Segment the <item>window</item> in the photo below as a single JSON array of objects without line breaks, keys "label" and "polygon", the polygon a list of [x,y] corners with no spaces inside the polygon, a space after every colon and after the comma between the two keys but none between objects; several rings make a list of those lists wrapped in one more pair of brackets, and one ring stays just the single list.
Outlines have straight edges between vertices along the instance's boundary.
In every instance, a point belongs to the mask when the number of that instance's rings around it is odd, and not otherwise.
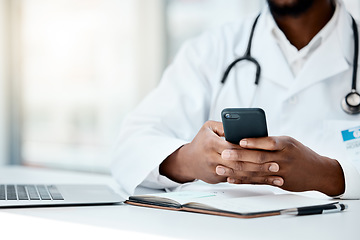
[{"label": "window", "polygon": [[[6,51],[8,43],[8,39],[4,37],[0,37],[0,52],[3,54],[0,54],[0,117],[0,165],[4,165],[7,161],[8,155],[8,146],[7,142],[8,138],[7,123],[7,118],[8,114],[7,113],[8,95],[7,88],[8,90],[7,81],[8,77],[7,66],[8,68],[7,62],[8,52]],[[3,0],[0,3],[0,36],[8,36],[8,24],[7,7]]]},{"label": "window", "polygon": [[[158,81],[162,67],[161,43],[163,38],[162,19],[162,1],[151,1],[151,5],[145,1],[119,0],[22,0],[19,5],[20,29],[21,69],[21,85],[23,126],[22,127],[22,158],[24,164],[85,170],[107,171],[107,167],[111,160],[111,150],[119,130],[122,119]],[[152,61],[155,52],[159,54],[156,61]],[[143,37],[148,31],[153,34],[149,37]],[[146,78],[146,83],[141,82]]]}]

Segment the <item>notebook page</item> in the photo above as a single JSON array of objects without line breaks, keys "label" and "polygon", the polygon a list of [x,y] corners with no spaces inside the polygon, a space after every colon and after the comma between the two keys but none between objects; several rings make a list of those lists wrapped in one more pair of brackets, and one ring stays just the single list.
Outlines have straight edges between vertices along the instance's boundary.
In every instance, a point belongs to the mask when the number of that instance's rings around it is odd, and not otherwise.
[{"label": "notebook page", "polygon": [[318,199],[306,197],[294,194],[278,194],[274,195],[269,195],[249,197],[220,199],[222,200],[218,201],[217,199],[204,199],[197,199],[196,203],[201,203],[221,210],[241,213],[264,212],[278,210],[293,208],[318,205],[329,204],[338,201],[331,201],[327,199]]},{"label": "notebook page", "polygon": [[194,201],[195,202],[199,200],[200,199],[209,199],[214,198],[220,195],[221,195],[221,193],[213,192],[204,192],[186,191],[182,191],[180,192],[173,192],[154,194],[149,194],[149,196],[164,198],[171,199],[181,204],[183,204]]}]

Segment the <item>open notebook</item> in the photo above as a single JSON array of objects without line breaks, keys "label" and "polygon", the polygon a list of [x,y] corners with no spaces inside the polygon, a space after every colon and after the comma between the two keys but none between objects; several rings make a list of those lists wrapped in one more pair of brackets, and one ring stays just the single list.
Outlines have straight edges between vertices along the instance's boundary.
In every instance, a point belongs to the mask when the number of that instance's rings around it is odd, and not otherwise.
[{"label": "open notebook", "polygon": [[273,194],[237,197],[230,197],[226,193],[219,191],[209,192],[187,191],[183,191],[179,192],[175,192],[155,194],[151,194],[131,196],[125,203],[140,206],[151,207],[172,210],[195,212],[216,215],[243,218],[249,218],[267,216],[280,215],[283,210],[302,207],[317,206],[323,206],[337,203],[337,201],[326,199],[320,199],[307,197],[295,194]]}]

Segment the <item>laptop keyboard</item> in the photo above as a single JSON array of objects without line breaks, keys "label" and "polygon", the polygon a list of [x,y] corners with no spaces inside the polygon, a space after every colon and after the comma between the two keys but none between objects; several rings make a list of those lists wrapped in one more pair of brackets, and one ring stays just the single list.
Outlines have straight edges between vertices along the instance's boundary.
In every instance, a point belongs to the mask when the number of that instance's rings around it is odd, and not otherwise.
[{"label": "laptop keyboard", "polygon": [[10,185],[0,185],[0,201],[3,200],[64,200],[64,199],[61,194],[58,190],[56,186],[52,185],[12,185],[8,184]]}]

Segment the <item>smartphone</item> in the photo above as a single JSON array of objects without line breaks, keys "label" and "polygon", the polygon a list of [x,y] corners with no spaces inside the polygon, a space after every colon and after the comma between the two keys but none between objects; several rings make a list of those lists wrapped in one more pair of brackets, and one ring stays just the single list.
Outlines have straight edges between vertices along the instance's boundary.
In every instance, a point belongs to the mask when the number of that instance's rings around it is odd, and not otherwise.
[{"label": "smartphone", "polygon": [[266,118],[264,110],[260,108],[225,108],[221,113],[222,120],[225,134],[225,139],[229,142],[236,144],[239,144],[240,140],[247,138],[265,137],[268,136],[267,126],[266,122]]}]

